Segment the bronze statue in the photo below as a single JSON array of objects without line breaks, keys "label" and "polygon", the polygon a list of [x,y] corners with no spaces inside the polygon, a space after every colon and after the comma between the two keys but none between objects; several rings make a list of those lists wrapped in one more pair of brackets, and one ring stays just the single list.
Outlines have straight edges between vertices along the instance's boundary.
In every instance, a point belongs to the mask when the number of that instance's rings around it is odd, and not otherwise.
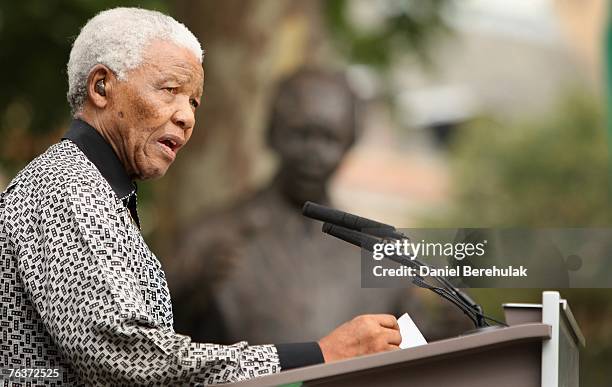
[{"label": "bronze statue", "polygon": [[468,327],[459,311],[443,307],[447,324],[431,321],[422,301],[425,291],[414,289],[361,289],[360,250],[322,233],[321,224],[301,216],[301,206],[307,200],[329,205],[327,186],[330,178],[355,140],[357,129],[357,100],[342,75],[311,69],[303,69],[281,82],[273,102],[268,133],[268,144],[280,157],[279,170],[271,185],[232,209],[203,219],[189,228],[177,258],[185,269],[180,271],[182,279],[170,280],[175,304],[175,323],[177,331],[187,333],[199,340],[221,340],[227,342],[244,339],[252,343],[312,340],[352,316],[365,313],[393,313],[398,315],[408,310],[427,336],[434,338],[461,332]]}]

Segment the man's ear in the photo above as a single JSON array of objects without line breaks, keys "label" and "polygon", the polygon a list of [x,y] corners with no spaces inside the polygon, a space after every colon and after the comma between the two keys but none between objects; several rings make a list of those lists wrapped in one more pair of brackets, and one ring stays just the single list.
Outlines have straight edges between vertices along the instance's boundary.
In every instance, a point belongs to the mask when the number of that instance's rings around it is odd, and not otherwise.
[{"label": "man's ear", "polygon": [[97,108],[101,109],[105,108],[108,104],[116,78],[114,73],[107,67],[101,64],[96,64],[91,70],[89,74],[87,83],[88,93],[88,99],[91,104]]}]

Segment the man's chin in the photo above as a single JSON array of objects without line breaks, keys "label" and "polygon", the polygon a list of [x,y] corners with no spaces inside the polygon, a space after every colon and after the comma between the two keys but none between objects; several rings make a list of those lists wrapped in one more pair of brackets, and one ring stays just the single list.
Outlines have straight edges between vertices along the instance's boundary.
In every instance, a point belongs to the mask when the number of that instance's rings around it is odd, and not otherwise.
[{"label": "man's chin", "polygon": [[164,176],[167,172],[171,163],[169,163],[165,166],[152,166],[142,171],[135,179],[142,180],[151,180],[158,179]]}]

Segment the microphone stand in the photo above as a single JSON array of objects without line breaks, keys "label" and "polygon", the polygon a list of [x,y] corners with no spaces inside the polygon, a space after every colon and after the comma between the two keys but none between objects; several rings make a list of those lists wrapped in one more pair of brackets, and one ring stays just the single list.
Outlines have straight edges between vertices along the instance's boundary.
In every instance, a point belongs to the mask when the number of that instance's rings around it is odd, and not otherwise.
[{"label": "microphone stand", "polygon": [[[416,286],[430,290],[452,303],[466,314],[474,324],[476,329],[465,333],[476,333],[486,329],[497,328],[504,324],[484,315],[482,307],[477,303],[467,294],[455,286],[443,276],[433,275],[432,277],[442,286],[437,286],[427,283],[421,275],[412,276],[412,281]],[[380,240],[362,231],[357,231],[341,226],[325,222],[322,228],[323,232],[362,248],[370,252],[374,252],[374,245],[382,242]],[[415,268],[422,266],[433,268],[433,266],[426,264],[412,256],[385,255],[386,258],[405,266]],[[398,232],[394,229],[387,229],[377,230],[375,235],[378,237],[384,237],[383,241],[392,239],[397,240],[399,235],[402,239],[411,240],[406,236]],[[491,320],[497,322],[502,325],[491,326],[486,320]],[[385,235],[385,231],[392,232],[392,236]]]}]

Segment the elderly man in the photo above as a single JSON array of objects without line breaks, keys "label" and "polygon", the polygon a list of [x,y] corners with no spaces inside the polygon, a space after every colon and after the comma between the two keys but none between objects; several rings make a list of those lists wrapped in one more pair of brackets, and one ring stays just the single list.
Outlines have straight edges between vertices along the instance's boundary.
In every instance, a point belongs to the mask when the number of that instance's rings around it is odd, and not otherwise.
[{"label": "elderly man", "polygon": [[190,137],[195,123],[195,110],[200,103],[203,82],[202,51],[197,40],[183,25],[160,13],[138,9],[118,8],[100,13],[86,24],[74,43],[68,66],[69,87],[68,96],[75,118],[63,140],[51,147],[19,173],[0,196],[0,287],[2,294],[0,321],[0,368],[16,380],[51,385],[99,384],[104,385],[161,385],[229,382],[272,373],[285,369],[398,348],[401,339],[395,318],[388,315],[360,316],[344,324],[317,342],[292,344],[249,346],[245,341],[229,346],[196,343],[174,332],[170,298],[164,274],[158,261],[140,236],[134,179],[148,179],[162,176]]}]

